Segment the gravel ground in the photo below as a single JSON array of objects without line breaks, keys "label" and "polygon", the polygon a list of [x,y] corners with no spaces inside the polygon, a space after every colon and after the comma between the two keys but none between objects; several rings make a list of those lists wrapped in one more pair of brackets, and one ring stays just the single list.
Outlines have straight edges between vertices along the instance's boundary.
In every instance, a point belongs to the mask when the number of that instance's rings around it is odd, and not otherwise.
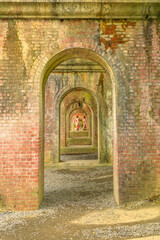
[{"label": "gravel ground", "polygon": [[149,236],[156,235],[160,235],[160,218],[152,219],[149,221],[137,222],[130,224],[119,224],[107,225],[107,223],[103,225],[93,225],[95,224],[88,225],[74,224],[72,220],[77,219],[93,212],[94,211],[100,211],[107,208],[110,209],[115,209],[119,208],[123,209],[137,209],[147,207],[153,207],[158,204],[157,202],[141,201],[119,207],[115,203],[113,195],[112,167],[98,167],[95,168],[49,169],[45,169],[45,197],[40,209],[39,211],[21,212],[8,212],[0,213],[0,240],[45,240],[43,239],[49,240],[53,239],[62,240],[81,240],[120,239]]}]

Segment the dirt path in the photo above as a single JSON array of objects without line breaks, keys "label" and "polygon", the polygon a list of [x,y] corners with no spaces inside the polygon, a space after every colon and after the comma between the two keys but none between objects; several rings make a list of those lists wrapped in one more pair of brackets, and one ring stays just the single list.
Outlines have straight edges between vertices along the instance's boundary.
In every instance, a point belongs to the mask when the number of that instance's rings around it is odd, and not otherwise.
[{"label": "dirt path", "polygon": [[115,202],[113,196],[112,167],[99,167],[88,169],[83,168],[67,169],[49,169],[45,170],[45,198],[40,210],[39,211],[25,212],[12,212],[0,213],[0,240],[74,240],[99,240],[103,239],[108,240],[132,239],[139,238],[139,240],[156,240],[160,239],[160,231],[160,215],[159,200],[150,202],[148,201],[143,201],[125,206],[118,207]]}]

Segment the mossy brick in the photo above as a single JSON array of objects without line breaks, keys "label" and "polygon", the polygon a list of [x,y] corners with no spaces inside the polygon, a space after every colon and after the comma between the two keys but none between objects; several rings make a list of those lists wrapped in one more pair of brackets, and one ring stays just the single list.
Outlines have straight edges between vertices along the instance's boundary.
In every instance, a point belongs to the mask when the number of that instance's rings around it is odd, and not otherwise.
[{"label": "mossy brick", "polygon": [[[74,88],[84,88],[97,99],[97,113],[93,112],[93,117],[97,114],[98,133],[96,137],[98,142],[98,148],[90,148],[99,152],[99,159],[113,163],[114,175],[114,195],[117,203],[149,198],[160,194],[160,158],[159,151],[160,147],[159,88],[160,73],[159,68],[159,46],[160,40],[159,1],[136,1],[129,3],[117,1],[110,3],[98,2],[78,3],[78,8],[73,7],[77,3],[58,3],[46,3],[45,9],[43,3],[18,3],[16,8],[14,2],[5,1],[0,7],[0,106],[0,185],[1,201],[7,210],[32,210],[38,208],[44,195],[44,155],[49,163],[58,162],[59,142],[59,114],[60,98],[67,92]],[[51,72],[59,64],[72,58],[86,59],[96,63],[87,73],[82,69],[74,73],[57,72],[55,78]],[[90,95],[85,95],[90,106],[94,104]],[[95,135],[92,131],[88,133],[88,137]],[[101,65],[97,71],[97,65]],[[87,110],[90,115],[92,111]]]},{"label": "mossy brick", "polygon": [[63,154],[86,154],[93,153],[97,153],[98,150],[97,147],[88,146],[84,146],[80,145],[75,147],[72,146],[63,148],[60,149],[60,153]]},{"label": "mossy brick", "polygon": [[78,138],[67,138],[66,143],[67,146],[74,145],[91,145],[92,143],[92,139],[87,137],[86,138],[80,137]]},{"label": "mossy brick", "polygon": [[89,135],[88,131],[73,131],[71,132],[70,133],[70,138],[80,138],[81,137],[82,138],[90,136]]}]

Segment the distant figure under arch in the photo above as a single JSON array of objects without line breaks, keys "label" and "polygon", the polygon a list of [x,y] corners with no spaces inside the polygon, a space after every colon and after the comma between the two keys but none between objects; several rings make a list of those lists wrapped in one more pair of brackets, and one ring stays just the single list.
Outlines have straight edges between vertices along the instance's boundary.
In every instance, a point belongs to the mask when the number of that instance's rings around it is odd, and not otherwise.
[{"label": "distant figure under arch", "polygon": [[85,116],[84,115],[83,122],[83,131],[86,131],[87,127],[87,120]]},{"label": "distant figure under arch", "polygon": [[76,130],[77,131],[79,131],[79,126],[80,128],[79,123],[79,117],[77,116],[75,120]]}]

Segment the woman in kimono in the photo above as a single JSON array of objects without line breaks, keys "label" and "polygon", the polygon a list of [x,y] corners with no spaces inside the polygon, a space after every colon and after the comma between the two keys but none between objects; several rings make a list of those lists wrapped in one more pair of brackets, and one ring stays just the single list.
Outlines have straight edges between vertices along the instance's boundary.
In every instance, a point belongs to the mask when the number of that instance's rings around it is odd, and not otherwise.
[{"label": "woman in kimono", "polygon": [[87,128],[87,121],[85,116],[84,115],[83,122],[83,130],[84,132]]},{"label": "woman in kimono", "polygon": [[79,124],[79,120],[78,115],[75,120],[76,130],[77,131],[79,131],[79,126],[80,128]]}]

